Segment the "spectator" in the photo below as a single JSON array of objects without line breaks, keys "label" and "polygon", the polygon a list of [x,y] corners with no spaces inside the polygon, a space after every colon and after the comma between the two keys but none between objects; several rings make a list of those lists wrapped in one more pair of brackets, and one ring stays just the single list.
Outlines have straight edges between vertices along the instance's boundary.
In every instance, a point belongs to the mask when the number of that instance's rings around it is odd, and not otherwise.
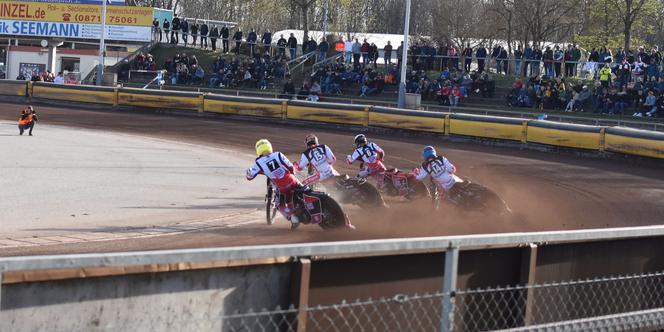
[{"label": "spectator", "polygon": [[156,18],[155,17],[152,23],[153,40],[156,41],[161,42],[162,40],[160,24],[158,19]]},{"label": "spectator", "polygon": [[559,77],[562,75],[562,71],[561,71],[564,58],[564,54],[563,53],[558,45],[556,45],[553,54],[554,74],[555,77]]},{"label": "spectator", "polygon": [[578,63],[581,59],[581,50],[575,45],[577,44],[573,44],[571,52],[571,59],[573,68],[572,75],[575,76],[577,75],[577,69]]},{"label": "spectator", "polygon": [[278,52],[280,56],[285,57],[287,44],[287,41],[282,34],[277,42]]},{"label": "spectator", "polygon": [[644,112],[649,116],[650,116],[657,111],[657,99],[654,94],[654,91],[648,91],[648,95],[645,100],[645,101],[641,107],[641,110],[634,113],[633,112],[633,116],[642,117]]},{"label": "spectator", "polygon": [[[170,30],[170,22],[166,19],[164,19],[164,21],[162,25],[163,29],[162,31],[165,36],[166,40],[167,39],[166,43],[171,43],[170,38],[169,40]],[[160,43],[161,41],[161,34],[160,36]]]},{"label": "spectator", "polygon": [[209,34],[210,38],[211,46],[213,52],[216,51],[216,43],[219,36],[219,30],[217,26],[215,25],[213,25],[213,27]]},{"label": "spectator", "polygon": [[249,44],[250,56],[253,57],[255,53],[255,48],[257,40],[257,34],[253,28],[252,28],[247,37],[247,43]]},{"label": "spectator", "polygon": [[60,71],[54,79],[53,78],[53,83],[59,84],[63,84],[65,83],[63,75],[62,71],[61,73]]},{"label": "spectator", "polygon": [[353,47],[354,43],[350,40],[349,40],[345,42],[345,49],[344,47],[345,53],[345,62],[346,64],[350,64],[352,59],[353,51]]},{"label": "spectator", "polygon": [[352,48],[353,56],[353,63],[355,68],[357,69],[361,68],[360,67],[361,45],[358,40],[359,39],[355,39],[355,43],[354,41]]},{"label": "spectator", "polygon": [[373,68],[376,69],[377,67],[378,52],[378,48],[376,44],[372,42],[369,48],[369,62],[373,64]]},{"label": "spectator", "polygon": [[203,82],[205,74],[203,68],[197,65],[191,65],[193,72],[194,70],[194,75],[192,78],[192,84],[195,85],[199,85]]},{"label": "spectator", "polygon": [[174,18],[172,19],[171,28],[172,29],[171,34],[171,43],[176,44],[180,43],[179,42],[179,31],[181,27],[181,23],[179,17],[178,19],[177,14],[174,14]]},{"label": "spectator", "polygon": [[391,64],[392,51],[393,49],[391,44],[390,41],[387,41],[387,45],[384,48],[384,62],[386,66],[390,64]]},{"label": "spectator", "polygon": [[324,39],[326,38],[322,38],[320,43],[318,46],[319,53],[318,62],[324,61],[327,57],[327,55],[329,48],[329,43]]},{"label": "spectator", "polygon": [[195,20],[192,25],[190,27],[192,38],[192,46],[196,48],[196,44],[198,36],[199,30],[199,26]]},{"label": "spectator", "polygon": [[476,56],[478,65],[478,69],[477,72],[479,73],[483,73],[485,69],[485,63],[487,55],[487,51],[485,47],[481,44],[480,45],[476,52]]},{"label": "spectator", "polygon": [[203,23],[200,27],[200,32],[199,30],[201,40],[200,42],[202,48],[207,49],[208,45],[208,38],[209,28],[205,20]]},{"label": "spectator", "polygon": [[365,67],[369,61],[369,55],[370,45],[367,41],[367,39],[364,39],[363,44],[362,42],[360,50],[362,57],[362,61],[363,67]]},{"label": "spectator", "polygon": [[521,49],[521,45],[518,45],[516,50],[514,52],[514,61],[515,65],[514,69],[514,73],[517,77],[522,75],[522,70],[521,70],[523,59],[523,53]]},{"label": "spectator", "polygon": [[221,34],[223,50],[223,53],[226,54],[229,52],[229,29],[226,23],[224,25],[221,30],[220,34]]},{"label": "spectator", "polygon": [[466,48],[463,50],[462,55],[464,58],[464,72],[469,73],[470,71],[472,60],[473,49],[470,47],[470,43],[467,43]]},{"label": "spectator", "polygon": [[397,65],[400,69],[401,66],[403,54],[403,40],[400,45],[397,49]]},{"label": "spectator", "polygon": [[263,52],[270,52],[272,40],[272,34],[269,29],[264,32],[264,33],[262,37],[261,42],[263,46]]},{"label": "spectator", "polygon": [[294,99],[295,97],[295,87],[290,77],[289,76],[283,86],[282,95],[280,95],[280,98],[289,99]]},{"label": "spectator", "polygon": [[240,53],[243,34],[240,28],[238,28],[235,33],[233,37],[234,40],[236,45],[234,49],[236,55],[239,55]]},{"label": "spectator", "polygon": [[287,43],[290,51],[290,56],[291,60],[296,58],[297,54],[297,44],[298,42],[296,38],[293,33],[291,33]]},{"label": "spectator", "polygon": [[182,35],[184,43],[184,46],[187,47],[188,42],[189,24],[187,20],[185,19],[184,18],[181,24]]}]

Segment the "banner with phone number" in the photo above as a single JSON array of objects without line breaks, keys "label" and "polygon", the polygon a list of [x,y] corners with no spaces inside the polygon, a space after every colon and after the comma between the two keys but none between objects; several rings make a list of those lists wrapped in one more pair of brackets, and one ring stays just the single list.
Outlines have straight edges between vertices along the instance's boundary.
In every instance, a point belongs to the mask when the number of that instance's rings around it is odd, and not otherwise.
[{"label": "banner with phone number", "polygon": [[[18,20],[69,23],[100,24],[102,7],[101,5],[73,4],[59,3],[22,2],[16,1],[0,1],[0,19],[11,20]],[[138,26],[151,26],[153,19],[153,8],[147,7],[119,6],[107,6],[106,24]]]}]

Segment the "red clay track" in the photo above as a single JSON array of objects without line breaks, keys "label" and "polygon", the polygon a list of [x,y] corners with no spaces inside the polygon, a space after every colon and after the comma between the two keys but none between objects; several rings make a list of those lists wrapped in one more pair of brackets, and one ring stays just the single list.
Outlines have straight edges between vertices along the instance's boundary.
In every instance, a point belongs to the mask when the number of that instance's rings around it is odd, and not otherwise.
[{"label": "red clay track", "polygon": [[[480,233],[555,230],[661,224],[664,219],[664,171],[662,167],[649,167],[637,165],[627,160],[588,159],[569,154],[558,154],[504,147],[493,147],[470,142],[456,142],[440,137],[407,137],[391,133],[383,134],[368,133],[369,137],[377,142],[387,152],[387,164],[409,170],[419,164],[422,145],[434,145],[455,164],[461,175],[492,188],[502,196],[514,212],[512,217],[505,219],[460,215],[445,210],[433,215],[427,203],[415,204],[392,201],[390,211],[381,214],[367,213],[351,209],[350,216],[358,229],[354,231],[324,232],[316,227],[302,227],[295,232],[289,231],[284,224],[272,226],[257,224],[205,232],[156,237],[140,240],[100,242],[72,245],[49,246],[7,250],[1,255],[156,249],[340,240]],[[322,142],[331,146],[339,159],[343,159],[352,149],[352,139],[356,131],[341,129],[323,129],[300,124],[289,125],[233,120],[222,118],[203,118],[45,107],[41,105],[38,109],[41,123],[74,126],[109,131],[127,132],[148,136],[228,148],[251,152],[257,138],[269,138],[276,148],[296,161],[303,146],[303,136],[309,132],[317,132]],[[3,104],[0,108],[0,119],[15,120],[22,105]],[[338,161],[340,171],[352,174],[356,170]]]}]

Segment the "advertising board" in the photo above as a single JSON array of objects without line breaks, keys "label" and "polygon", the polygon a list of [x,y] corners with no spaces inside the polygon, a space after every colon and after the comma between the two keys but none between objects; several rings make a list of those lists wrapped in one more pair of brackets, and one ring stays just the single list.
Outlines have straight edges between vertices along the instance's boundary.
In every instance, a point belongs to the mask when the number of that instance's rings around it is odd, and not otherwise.
[{"label": "advertising board", "polygon": [[[81,4],[101,4],[101,0],[19,0],[17,1],[26,2],[35,2],[54,3],[58,3]],[[111,5],[119,5],[124,6],[125,4],[125,0],[109,0],[108,4]]]},{"label": "advertising board", "polygon": [[[0,6],[0,35],[47,37],[82,39],[101,39],[101,6],[97,5],[7,1],[1,1]],[[151,40],[151,28],[153,17],[153,8],[145,7],[117,6],[107,7],[106,25],[106,38],[112,40],[147,42]]]}]

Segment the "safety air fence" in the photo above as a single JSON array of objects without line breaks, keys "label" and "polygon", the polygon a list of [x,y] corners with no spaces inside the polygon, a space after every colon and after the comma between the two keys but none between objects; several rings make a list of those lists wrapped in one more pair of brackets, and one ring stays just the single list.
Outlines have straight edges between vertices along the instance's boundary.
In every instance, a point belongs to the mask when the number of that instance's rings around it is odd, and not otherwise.
[{"label": "safety air fence", "polygon": [[496,140],[519,142],[523,144],[576,149],[583,151],[609,152],[653,158],[664,159],[664,133],[616,126],[603,126],[583,125],[532,119],[452,113],[409,110],[367,105],[346,104],[252,97],[244,97],[207,93],[112,87],[104,87],[9,81],[1,81],[0,86],[0,96],[24,97],[33,100],[90,103],[123,108],[186,111],[217,113],[228,115],[303,121],[367,127],[376,127],[433,133],[448,136],[460,136]]},{"label": "safety air fence", "polygon": [[0,331],[485,331],[489,330],[574,331],[651,331],[664,329],[664,257],[660,254],[664,243],[664,226],[645,227],[376,240],[92,254],[78,254],[0,258]]}]

